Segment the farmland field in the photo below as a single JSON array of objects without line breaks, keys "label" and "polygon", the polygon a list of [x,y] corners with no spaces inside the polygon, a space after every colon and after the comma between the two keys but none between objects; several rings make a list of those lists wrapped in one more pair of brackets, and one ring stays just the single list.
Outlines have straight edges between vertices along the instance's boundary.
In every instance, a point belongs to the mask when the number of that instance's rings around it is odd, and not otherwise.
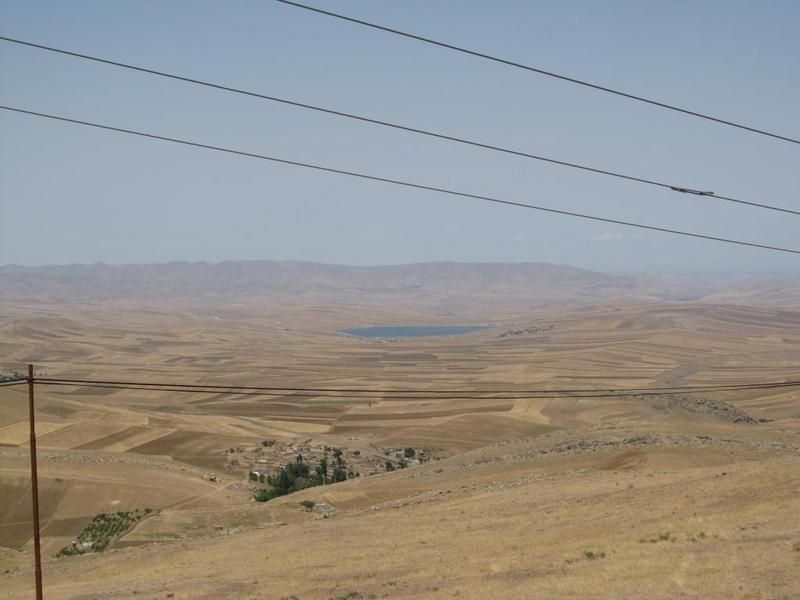
[{"label": "farmland field", "polygon": [[[462,597],[483,598],[494,589],[520,594],[532,573],[550,594],[581,593],[605,581],[624,598],[635,588],[648,597],[673,597],[682,587],[676,579],[655,584],[666,563],[686,582],[714,576],[745,562],[788,598],[798,589],[788,574],[800,558],[797,493],[800,453],[800,391],[797,387],[715,392],[712,399],[747,414],[746,424],[728,418],[729,413],[641,396],[584,398],[488,393],[494,390],[633,388],[730,384],[798,379],[800,363],[800,312],[790,303],[679,302],[628,298],[577,303],[510,304],[485,301],[444,314],[441,305],[407,300],[369,305],[238,302],[209,304],[187,299],[61,302],[4,299],[0,319],[0,358],[8,371],[33,362],[41,376],[152,382],[280,387],[271,395],[249,396],[220,391],[197,393],[36,385],[41,513],[49,597],[69,598],[74,584],[101,598],[108,590],[87,576],[113,572],[123,560],[129,572],[118,583],[123,597],[137,589],[147,598],[163,591],[146,572],[199,559],[214,564],[215,583],[209,597],[251,597],[236,560],[248,545],[280,544],[286,555],[303,554],[303,569],[323,569],[325,579],[305,579],[282,559],[264,549],[256,552],[277,597],[327,598],[353,591],[402,597],[439,597],[433,588],[459,590]],[[0,531],[9,598],[25,598],[31,552],[26,387],[0,388]],[[254,484],[246,476],[262,456],[269,470],[324,447],[341,449],[363,476],[340,484],[314,488],[263,504],[252,502]],[[49,559],[75,538],[97,514],[145,509],[156,509],[101,555]],[[452,336],[359,338],[339,332],[354,323],[488,323],[487,329]],[[430,459],[386,474],[384,463],[408,446]],[[748,578],[714,579],[720,597],[734,589],[755,589]],[[302,498],[328,508],[327,520],[297,507]],[[383,390],[377,393],[308,393],[303,388]],[[349,556],[346,569],[328,566],[326,555],[333,552]],[[195,597],[192,576],[175,584],[181,597]],[[428,567],[410,572],[402,566],[413,555]],[[441,580],[445,561],[465,567]],[[639,543],[667,532],[672,543]],[[561,576],[567,571],[581,574],[570,587]],[[604,553],[603,559],[587,559],[583,551]],[[464,390],[438,396],[425,390]],[[637,575],[624,575],[635,563]]]}]

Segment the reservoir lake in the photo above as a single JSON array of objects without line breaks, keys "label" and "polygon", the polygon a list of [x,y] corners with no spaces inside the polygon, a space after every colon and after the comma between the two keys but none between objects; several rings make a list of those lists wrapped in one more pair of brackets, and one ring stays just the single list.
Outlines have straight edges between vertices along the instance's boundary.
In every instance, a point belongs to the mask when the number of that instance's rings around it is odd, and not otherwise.
[{"label": "reservoir lake", "polygon": [[423,337],[428,336],[460,335],[488,329],[488,326],[376,326],[372,327],[347,328],[339,330],[340,332],[355,336],[369,338]]}]

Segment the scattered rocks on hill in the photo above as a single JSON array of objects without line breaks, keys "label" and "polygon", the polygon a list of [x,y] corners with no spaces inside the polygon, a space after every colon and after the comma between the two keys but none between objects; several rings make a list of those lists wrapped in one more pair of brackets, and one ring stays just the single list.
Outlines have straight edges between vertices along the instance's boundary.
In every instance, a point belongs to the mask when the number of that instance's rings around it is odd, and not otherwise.
[{"label": "scattered rocks on hill", "polygon": [[598,438],[582,437],[501,455],[476,457],[469,461],[441,466],[434,470],[422,471],[410,474],[408,478],[425,478],[437,473],[467,470],[501,462],[508,463],[527,460],[544,460],[550,458],[600,452],[610,452],[633,448],[653,447],[672,448],[707,448],[712,447],[742,451],[777,451],[795,453],[800,453],[800,444],[795,444],[761,439],[721,437],[705,435],[686,435],[651,433],[632,433],[634,434],[606,436]]},{"label": "scattered rocks on hill", "polygon": [[725,402],[697,396],[684,396],[676,394],[649,398],[652,405],[658,408],[680,408],[693,412],[705,414],[722,421],[737,423],[753,424],[757,421],[740,409]]},{"label": "scattered rocks on hill", "polygon": [[707,435],[684,435],[649,433],[643,433],[626,436],[600,439],[583,438],[517,454],[508,458],[531,458],[551,454],[574,454],[604,450],[620,449],[626,447],[706,447],[710,446],[729,447],[736,447],[743,450],[775,450],[795,452],[800,451],[800,446],[796,444],[790,444],[774,441],[746,438],[714,437]]}]

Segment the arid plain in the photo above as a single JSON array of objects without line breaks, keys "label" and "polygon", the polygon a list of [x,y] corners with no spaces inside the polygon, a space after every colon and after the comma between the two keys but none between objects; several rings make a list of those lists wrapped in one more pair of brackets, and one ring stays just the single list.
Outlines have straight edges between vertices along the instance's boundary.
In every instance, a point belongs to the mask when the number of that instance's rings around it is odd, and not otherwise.
[{"label": "arid plain", "polygon": [[[719,392],[683,397],[542,398],[483,393],[488,390],[627,388],[722,385],[800,379],[800,288],[795,277],[617,277],[555,266],[424,265],[367,270],[298,264],[230,264],[221,271],[193,265],[0,270],[0,360],[7,372],[32,361],[46,377],[332,389],[475,390],[442,398],[409,393],[315,395],[288,390],[270,397],[36,385],[45,591],[48,598],[629,598],[796,598],[800,591],[800,388]],[[19,386],[0,389],[0,596],[30,598],[33,583],[26,389]],[[276,443],[270,460],[291,460],[301,447],[336,446],[363,471],[359,478],[256,504],[245,459],[268,439]],[[102,553],[54,558],[100,512],[155,510]],[[386,325],[487,325],[481,332],[451,336],[367,340],[338,332],[343,327]],[[430,460],[388,473],[383,467],[388,451],[411,446]],[[312,500],[320,510],[304,511],[301,500]]]}]

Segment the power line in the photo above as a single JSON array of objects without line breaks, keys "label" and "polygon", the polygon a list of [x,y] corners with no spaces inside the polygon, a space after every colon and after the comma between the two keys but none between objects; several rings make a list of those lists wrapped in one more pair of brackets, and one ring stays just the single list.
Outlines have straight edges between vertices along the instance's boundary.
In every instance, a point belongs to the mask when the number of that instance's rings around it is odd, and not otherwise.
[{"label": "power line", "polygon": [[511,206],[619,225],[730,244],[794,254],[800,254],[800,250],[761,244],[656,226],[609,218],[501,199],[494,197],[464,192],[350,171],[285,159],[185,140],[90,122],[7,106],[0,106],[4,110],[121,133],[237,155],[305,168],[328,173],[342,175],[417,189]]},{"label": "power line", "polygon": [[[781,381],[708,385],[694,385],[638,388],[595,388],[551,389],[546,388],[530,389],[482,389],[434,390],[383,388],[331,388],[224,385],[109,380],[47,377],[37,377],[35,382],[47,385],[102,387],[108,389],[135,389],[152,391],[205,393],[212,394],[234,394],[285,397],[317,397],[338,398],[350,396],[334,396],[330,393],[368,395],[384,399],[416,399],[437,400],[462,399],[465,394],[470,394],[472,399],[518,399],[521,394],[600,394],[677,393],[694,393],[768,389],[800,386],[800,381]],[[403,394],[390,397],[384,394]]]},{"label": "power line", "polygon": [[1,40],[51,52],[184,82],[309,110],[435,138],[557,165],[663,188],[676,192],[711,198],[754,207],[800,215],[800,211],[721,195],[708,191],[703,191],[589,166],[468,139],[337,110],[224,85],[216,83],[94,56],[8,37],[0,36]]},{"label": "power line", "polygon": [[211,391],[220,391],[234,390],[272,392],[284,395],[293,391],[310,392],[370,393],[394,393],[455,394],[473,393],[490,394],[515,393],[555,393],[660,391],[666,390],[677,391],[688,389],[700,391],[734,387],[739,388],[757,388],[791,386],[800,386],[800,380],[757,382],[726,384],[672,386],[629,388],[580,388],[556,389],[539,388],[533,389],[480,389],[476,388],[464,389],[409,389],[387,388],[331,388],[284,386],[265,386],[188,383],[150,382],[119,380],[106,380],[79,378],[45,377],[36,377],[34,381],[45,383],[86,383],[106,385],[126,385],[149,386],[156,388],[196,388]]},{"label": "power line", "polygon": [[0,387],[8,387],[23,384],[27,382],[27,379],[17,379],[13,380],[8,380],[0,382]]},{"label": "power line", "polygon": [[[605,391],[576,390],[568,395],[542,390],[535,394],[529,393],[510,396],[468,396],[464,395],[452,397],[434,396],[430,397],[386,396],[366,396],[371,400],[506,400],[553,399],[608,398],[639,396],[653,396],[706,394],[717,392],[729,392],[780,389],[800,386],[800,382],[741,387],[734,385],[712,389],[666,389],[658,391],[647,391],[646,389]],[[241,389],[211,390],[189,386],[179,387],[158,387],[143,385],[100,383],[85,380],[59,381],[36,379],[35,383],[40,385],[147,391],[159,391],[169,393],[209,394],[242,396],[275,397],[275,392],[246,391]],[[292,394],[292,398],[344,398],[351,399],[353,395]]]},{"label": "power line", "polygon": [[800,140],[737,123],[717,117],[647,98],[539,68],[472,50],[374,23],[306,5],[288,0],[276,0],[279,2],[288,5],[401,36],[444,48],[550,77],[630,99],[673,111],[700,118],[777,139],[793,143],[800,144]]}]

